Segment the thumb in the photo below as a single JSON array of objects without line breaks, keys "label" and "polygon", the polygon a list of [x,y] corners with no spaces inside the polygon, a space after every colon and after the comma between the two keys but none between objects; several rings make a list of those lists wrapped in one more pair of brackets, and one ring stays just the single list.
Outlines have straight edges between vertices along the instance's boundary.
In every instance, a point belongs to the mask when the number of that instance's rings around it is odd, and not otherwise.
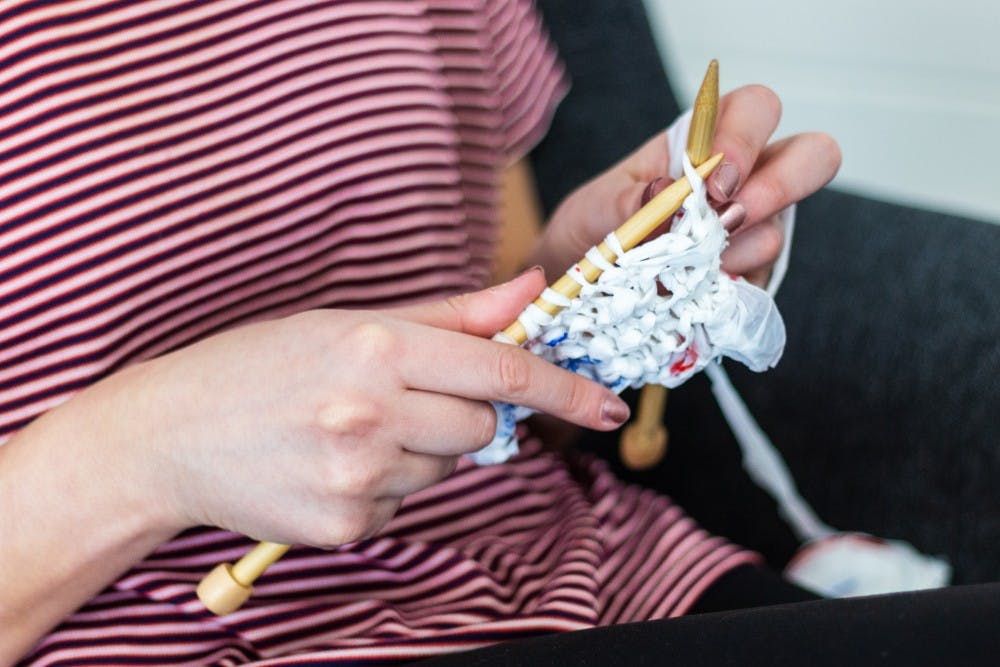
[{"label": "thumb", "polygon": [[[640,182],[632,184],[621,196],[618,201],[619,209],[622,215],[622,220],[628,219],[671,184],[673,180],[663,177],[658,177],[648,182]],[[654,239],[670,229],[672,217],[666,220],[643,239],[643,242]]]},{"label": "thumb", "polygon": [[528,304],[538,297],[546,285],[544,273],[540,266],[535,266],[507,282],[480,291],[453,296],[445,300],[387,311],[387,315],[421,324],[460,332],[481,337],[490,337],[507,326],[517,318]]},{"label": "thumb", "polygon": [[657,176],[648,181],[634,181],[627,184],[618,186],[617,196],[612,199],[615,210],[616,225],[619,225],[632,216],[652,199],[673,183],[672,179]]}]

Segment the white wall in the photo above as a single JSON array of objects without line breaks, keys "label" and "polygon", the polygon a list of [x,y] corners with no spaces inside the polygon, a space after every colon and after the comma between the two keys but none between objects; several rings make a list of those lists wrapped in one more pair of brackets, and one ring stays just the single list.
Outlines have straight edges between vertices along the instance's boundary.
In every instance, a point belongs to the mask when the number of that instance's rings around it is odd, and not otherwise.
[{"label": "white wall", "polygon": [[689,105],[711,57],[719,58],[722,91],[747,83],[764,83],[777,91],[784,103],[784,116],[778,134],[821,128],[839,139],[845,159],[835,186],[886,199],[1000,221],[1000,0],[832,0],[821,3],[814,0],[645,0],[651,23],[679,99]]}]

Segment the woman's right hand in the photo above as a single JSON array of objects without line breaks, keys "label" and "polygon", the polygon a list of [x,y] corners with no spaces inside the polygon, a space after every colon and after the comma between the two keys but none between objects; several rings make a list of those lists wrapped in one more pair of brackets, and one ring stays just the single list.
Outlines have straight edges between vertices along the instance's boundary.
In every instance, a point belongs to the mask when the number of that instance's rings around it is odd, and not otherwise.
[{"label": "woman's right hand", "polygon": [[228,528],[258,539],[330,547],[372,535],[392,517],[403,497],[433,484],[453,471],[458,456],[482,448],[494,435],[497,416],[487,400],[521,404],[589,428],[613,430],[628,418],[627,406],[606,388],[552,365],[517,347],[486,339],[514,319],[545,285],[541,270],[532,270],[501,286],[431,304],[381,312],[320,310],[237,328],[125,371],[119,389],[130,405],[130,415],[117,454],[132,462],[131,479],[144,481],[178,528],[203,524]]}]

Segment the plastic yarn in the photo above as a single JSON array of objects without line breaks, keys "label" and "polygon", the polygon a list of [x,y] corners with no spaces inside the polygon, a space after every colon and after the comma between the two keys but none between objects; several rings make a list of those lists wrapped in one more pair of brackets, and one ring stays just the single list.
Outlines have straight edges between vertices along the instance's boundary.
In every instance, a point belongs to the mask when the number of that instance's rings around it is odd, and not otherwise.
[{"label": "plastic yarn", "polygon": [[[714,210],[708,205],[706,186],[685,155],[683,166],[693,190],[672,220],[669,231],[624,253],[613,232],[605,240],[618,259],[612,264],[594,247],[585,256],[604,271],[594,283],[588,282],[577,264],[566,273],[581,285],[580,297],[570,300],[548,288],[541,296],[546,301],[565,308],[554,316],[531,304],[519,318],[528,335],[527,349],[547,360],[602,383],[617,392],[652,382],[674,388],[724,355],[736,359],[757,372],[775,366],[785,346],[785,326],[769,293],[721,270],[721,258],[728,236]],[[471,456],[478,464],[504,461],[517,451],[513,433],[515,422],[531,414],[529,409],[497,404],[498,426],[496,437],[487,447]]]}]

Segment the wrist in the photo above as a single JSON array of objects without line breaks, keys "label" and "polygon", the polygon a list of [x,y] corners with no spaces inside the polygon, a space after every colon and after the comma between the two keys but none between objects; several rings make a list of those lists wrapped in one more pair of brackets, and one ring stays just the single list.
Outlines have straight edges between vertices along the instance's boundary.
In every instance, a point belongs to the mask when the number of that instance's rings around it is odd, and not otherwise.
[{"label": "wrist", "polygon": [[0,533],[12,539],[0,539],[0,590],[4,590],[0,607],[0,664],[14,660],[61,620],[123,574],[183,527],[156,497],[156,487],[148,470],[142,474],[138,457],[122,444],[131,430],[121,428],[129,404],[113,397],[121,390],[103,381],[40,417],[0,448]]},{"label": "wrist", "polygon": [[170,484],[172,478],[162,459],[154,454],[159,450],[160,429],[156,428],[155,413],[150,390],[152,363],[143,363],[122,370],[90,387],[39,420],[37,425],[46,430],[44,442],[57,443],[59,450],[50,452],[50,456],[70,459],[76,464],[66,471],[66,482],[92,504],[115,512],[135,537],[158,536],[163,541],[187,527],[173,500],[175,494]]}]

